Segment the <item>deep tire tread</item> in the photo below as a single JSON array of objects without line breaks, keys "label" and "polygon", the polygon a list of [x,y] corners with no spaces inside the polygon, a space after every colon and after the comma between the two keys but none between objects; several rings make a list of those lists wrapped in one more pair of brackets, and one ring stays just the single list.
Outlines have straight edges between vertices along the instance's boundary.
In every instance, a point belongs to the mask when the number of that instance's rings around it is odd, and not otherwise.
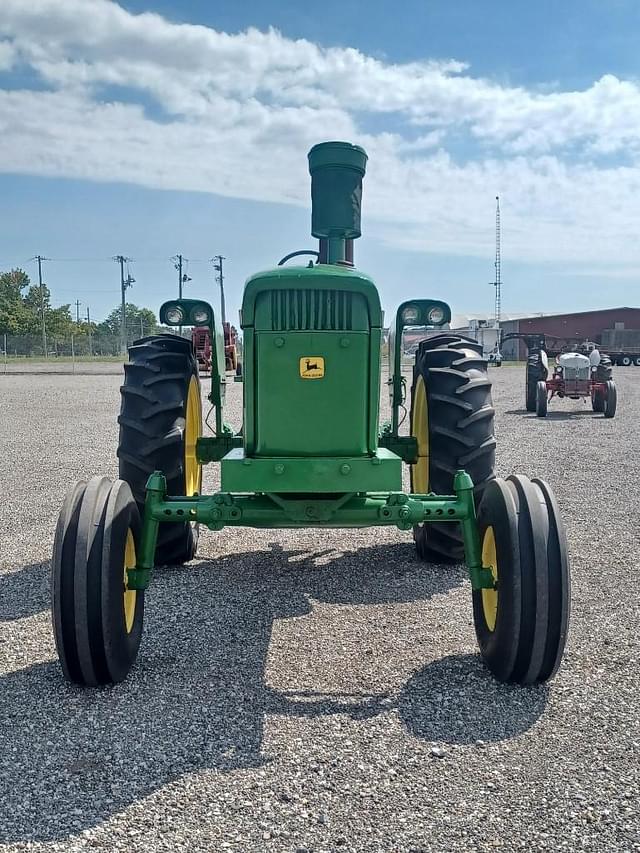
[{"label": "deep tire tread", "polygon": [[529,350],[527,357],[525,380],[525,404],[527,412],[536,412],[536,401],[537,383],[542,380],[546,380],[548,372],[545,368],[542,359],[542,351],[539,349]]},{"label": "deep tire tread", "polygon": [[[487,362],[482,357],[482,348],[475,340],[444,333],[421,342],[416,355],[413,378],[412,399],[418,377],[422,375],[427,395],[429,431],[429,488],[439,494],[453,494],[453,477],[458,469],[465,468],[473,479],[476,502],[479,502],[487,485],[494,477],[495,454],[494,421],[494,410],[491,399],[491,382],[487,375]],[[419,557],[434,562],[461,562],[464,558],[464,549],[459,525],[452,523],[430,523],[413,528]]]},{"label": "deep tire tread", "polygon": [[[130,363],[125,366],[125,384],[121,387],[122,401],[120,416],[119,467],[119,477],[130,485],[141,516],[143,512],[146,484],[149,474],[160,469],[166,477],[168,495],[185,495],[183,442],[187,393],[191,378],[198,375],[197,361],[190,341],[173,335],[159,335],[142,339],[129,348]],[[179,564],[192,559],[195,553],[196,539],[194,530],[190,524],[160,524],[155,559],[156,565]]]}]

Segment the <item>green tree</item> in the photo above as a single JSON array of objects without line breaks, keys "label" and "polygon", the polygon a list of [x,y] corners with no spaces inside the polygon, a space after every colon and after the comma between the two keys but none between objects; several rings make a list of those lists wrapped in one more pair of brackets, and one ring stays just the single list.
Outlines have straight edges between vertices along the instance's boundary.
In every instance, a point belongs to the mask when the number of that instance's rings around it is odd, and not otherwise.
[{"label": "green tree", "polygon": [[15,335],[23,335],[32,333],[37,330],[37,323],[30,308],[26,304],[22,292],[30,286],[29,276],[22,270],[17,268],[0,274],[0,332]]},{"label": "green tree", "polygon": [[49,288],[43,283],[42,288],[37,285],[30,286],[23,298],[23,304],[32,317],[31,329],[32,333],[41,329],[42,313],[44,309],[47,336],[50,341],[64,341],[69,340],[72,334],[76,333],[76,328],[72,318],[70,303],[55,308],[51,308],[51,296]]},{"label": "green tree", "polygon": [[[125,320],[129,337],[134,336],[153,334],[157,331],[157,321],[154,312],[147,308],[141,308],[132,303],[126,303]],[[117,306],[110,313],[102,324],[109,333],[114,336],[120,335],[121,329],[121,306]]]},{"label": "green tree", "polygon": [[70,305],[66,304],[54,309],[49,307],[45,309],[45,319],[48,337],[58,340],[66,340],[70,339],[71,335],[78,333],[77,327],[72,318]]}]

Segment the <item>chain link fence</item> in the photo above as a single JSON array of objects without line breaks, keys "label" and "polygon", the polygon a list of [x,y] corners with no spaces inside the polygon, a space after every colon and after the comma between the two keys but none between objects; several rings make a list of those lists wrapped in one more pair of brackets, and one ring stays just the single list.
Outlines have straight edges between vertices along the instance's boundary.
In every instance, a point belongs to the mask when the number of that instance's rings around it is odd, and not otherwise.
[{"label": "chain link fence", "polygon": [[[79,328],[78,333],[64,335],[47,334],[46,349],[41,335],[20,335],[0,334],[0,373],[117,373],[121,371],[124,358],[121,353],[121,334],[89,334]],[[145,335],[159,333],[169,333],[168,329],[153,327],[146,328],[141,324],[137,324],[127,330],[127,347]],[[191,338],[191,329],[184,329],[182,333],[184,337]],[[170,334],[177,334],[177,330],[171,329]]]}]

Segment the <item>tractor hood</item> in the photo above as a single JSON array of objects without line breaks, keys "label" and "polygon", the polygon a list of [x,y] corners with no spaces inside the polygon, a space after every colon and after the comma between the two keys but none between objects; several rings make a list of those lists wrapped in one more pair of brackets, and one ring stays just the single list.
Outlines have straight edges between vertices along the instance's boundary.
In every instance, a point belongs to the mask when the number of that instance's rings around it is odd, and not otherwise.
[{"label": "tractor hood", "polygon": [[572,352],[562,354],[558,357],[557,362],[560,366],[578,369],[588,367],[590,366],[590,359],[586,356],[579,353]]}]

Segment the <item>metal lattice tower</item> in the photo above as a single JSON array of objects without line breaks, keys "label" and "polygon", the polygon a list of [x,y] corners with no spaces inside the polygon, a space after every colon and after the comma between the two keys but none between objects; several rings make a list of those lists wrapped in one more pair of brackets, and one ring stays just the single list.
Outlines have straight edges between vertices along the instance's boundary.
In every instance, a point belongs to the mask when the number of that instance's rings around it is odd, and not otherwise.
[{"label": "metal lattice tower", "polygon": [[499,329],[501,317],[501,225],[499,196],[496,196],[496,239],[495,262],[495,279],[494,283],[495,289],[495,300],[494,317],[495,327]]}]

